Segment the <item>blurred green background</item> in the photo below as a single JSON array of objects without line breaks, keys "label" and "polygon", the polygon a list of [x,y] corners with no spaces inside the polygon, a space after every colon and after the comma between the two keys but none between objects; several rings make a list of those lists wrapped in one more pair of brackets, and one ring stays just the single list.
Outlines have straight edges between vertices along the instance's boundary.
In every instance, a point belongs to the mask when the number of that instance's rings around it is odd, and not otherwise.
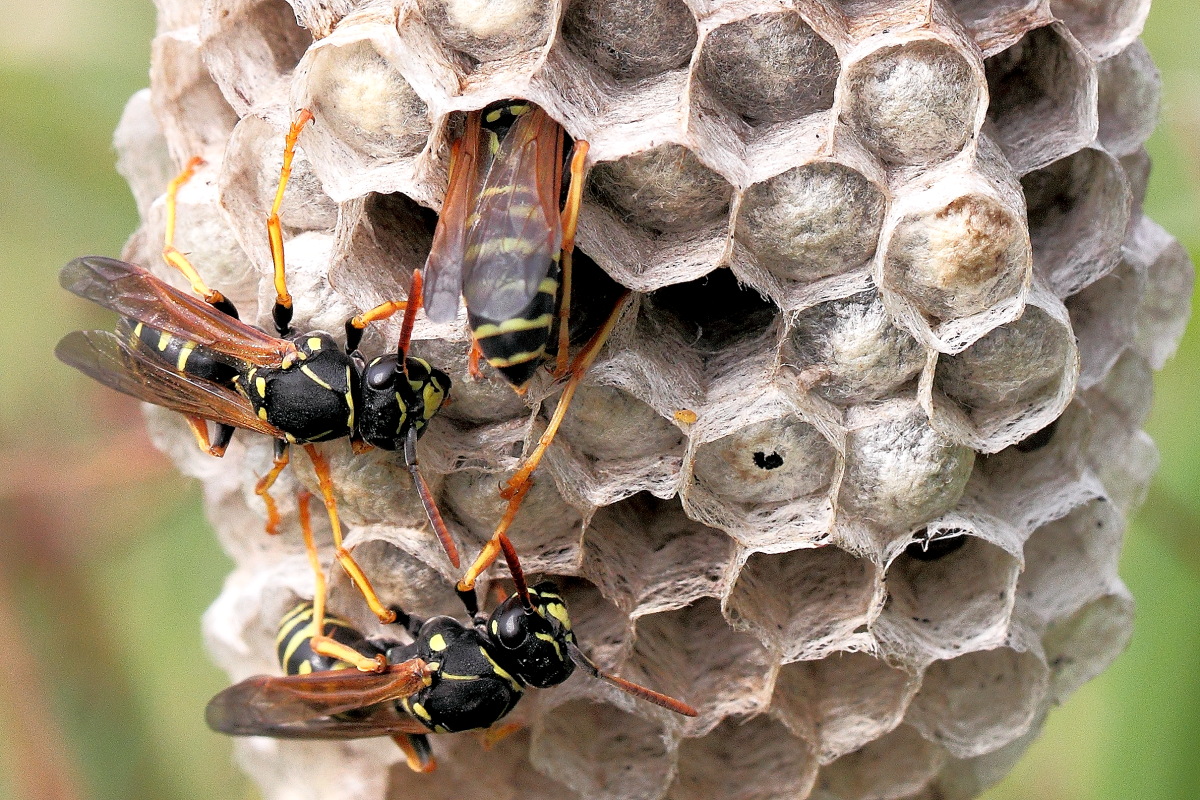
[{"label": "blurred green background", "polygon": [[[0,31],[0,353],[0,782],[0,798],[116,800],[255,797],[255,791],[230,763],[230,744],[203,727],[202,704],[225,682],[201,649],[198,620],[229,567],[199,512],[199,492],[149,447],[134,404],[91,385],[54,361],[50,351],[61,334],[104,316],[65,295],[53,279],[59,266],[85,253],[117,254],[138,221],[128,190],[113,168],[111,135],[127,97],[145,84],[155,14],[147,0],[47,0],[7,7]],[[1051,714],[1043,736],[988,800],[1193,800],[1200,797],[1200,680],[1200,580],[1199,401],[1193,376],[1200,365],[1200,336],[1193,327],[1176,357],[1156,379],[1157,402],[1148,427],[1162,450],[1162,470],[1128,537],[1121,571],[1138,601],[1138,623],[1131,647],[1108,671]],[[1200,253],[1197,188],[1200,184],[1200,10],[1191,0],[1156,0],[1144,36],[1163,74],[1163,124],[1149,144],[1155,165],[1145,208],[1197,257]]]}]

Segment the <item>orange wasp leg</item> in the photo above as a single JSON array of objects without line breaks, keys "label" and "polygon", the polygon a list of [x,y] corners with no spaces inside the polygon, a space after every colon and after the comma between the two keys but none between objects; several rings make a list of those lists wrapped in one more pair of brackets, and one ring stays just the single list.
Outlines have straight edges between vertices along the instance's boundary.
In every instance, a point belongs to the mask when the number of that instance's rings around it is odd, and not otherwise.
[{"label": "orange wasp leg", "polygon": [[327,586],[312,531],[310,511],[311,494],[306,490],[300,490],[297,494],[298,513],[307,555],[314,574],[313,619],[312,623],[314,632],[311,642],[312,649],[320,655],[352,663],[358,670],[366,672],[378,672],[387,667],[386,658],[381,655],[374,658],[368,658],[349,647],[324,635],[325,606],[327,591]]},{"label": "orange wasp leg", "polygon": [[406,764],[411,771],[418,773],[427,773],[432,772],[436,769],[437,763],[431,752],[423,735],[403,734],[393,734],[392,738],[404,755]]},{"label": "orange wasp leg", "polygon": [[281,440],[277,440],[276,448],[272,468],[257,482],[254,493],[263,499],[267,511],[266,532],[273,536],[279,534],[280,515],[277,506],[269,491],[290,460],[290,447]]},{"label": "orange wasp leg", "polygon": [[572,284],[572,254],[584,184],[586,156],[590,148],[587,141],[576,141],[570,165],[571,178],[566,201],[561,216],[562,237],[560,302],[558,317],[558,351],[554,373],[556,379],[562,378],[568,372],[569,324]]},{"label": "orange wasp leg", "polygon": [[188,161],[184,168],[168,185],[166,196],[166,215],[164,241],[162,256],[166,263],[180,272],[190,283],[194,292],[211,305],[227,313],[231,306],[228,300],[222,293],[207,286],[187,257],[174,246],[177,211],[177,196],[180,188],[194,176],[197,169],[205,163],[203,157],[195,156]]},{"label": "orange wasp leg", "polygon": [[363,596],[369,608],[383,624],[389,624],[395,621],[397,613],[383,605],[366,575],[343,544],[342,533],[330,472],[329,462],[312,444],[305,444],[304,448],[313,464],[331,525],[336,558]]},{"label": "orange wasp leg", "polygon": [[468,359],[468,368],[469,374],[472,379],[477,381],[483,379],[483,374],[480,367],[480,362],[482,358],[482,351],[477,340],[473,338],[471,340],[471,346]]},{"label": "orange wasp leg", "polygon": [[273,313],[276,326],[282,336],[288,332],[292,313],[292,298],[287,289],[285,262],[281,224],[279,214],[287,184],[290,178],[298,138],[305,125],[314,119],[310,110],[302,109],[286,135],[283,161],[278,186],[267,222],[267,226],[274,271],[274,284],[276,292],[275,308]]}]

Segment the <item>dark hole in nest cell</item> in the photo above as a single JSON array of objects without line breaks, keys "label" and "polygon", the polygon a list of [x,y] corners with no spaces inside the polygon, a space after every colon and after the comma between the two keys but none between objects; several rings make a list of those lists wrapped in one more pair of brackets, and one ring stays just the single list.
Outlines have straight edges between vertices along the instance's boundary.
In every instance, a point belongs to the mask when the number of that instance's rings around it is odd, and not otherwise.
[{"label": "dark hole in nest cell", "polygon": [[753,454],[753,460],[756,466],[765,470],[773,470],[783,465],[784,461],[783,457],[776,452],[768,454],[761,451],[758,451]]},{"label": "dark hole in nest cell", "polygon": [[741,285],[729,268],[719,268],[699,279],[662,288],[648,296],[653,308],[665,314],[677,323],[690,341],[707,350],[716,350],[726,347],[731,341],[756,336],[767,330],[779,311],[775,305],[752,288]]},{"label": "dark hole in nest cell", "polygon": [[919,561],[930,562],[939,560],[954,553],[963,547],[967,541],[967,537],[964,532],[945,531],[945,534],[933,539],[920,539],[909,544],[905,549],[905,554],[909,557]]},{"label": "dark hole in nest cell", "polygon": [[1049,424],[1013,446],[1017,451],[1024,453],[1034,452],[1048,445],[1052,440],[1055,433],[1059,420],[1056,419]]}]

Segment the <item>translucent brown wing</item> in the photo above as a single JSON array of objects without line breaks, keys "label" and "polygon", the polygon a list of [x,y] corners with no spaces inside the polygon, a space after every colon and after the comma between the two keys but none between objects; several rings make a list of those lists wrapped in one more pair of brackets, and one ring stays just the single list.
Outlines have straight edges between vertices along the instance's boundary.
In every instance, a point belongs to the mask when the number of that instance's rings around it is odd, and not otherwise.
[{"label": "translucent brown wing", "polygon": [[[420,722],[396,709],[389,702],[410,696],[425,685],[426,667],[421,659],[412,660],[389,666],[384,673],[366,673],[351,669],[317,672],[306,675],[277,677],[255,676],[227,688],[212,698],[206,709],[206,721],[213,730],[231,735],[261,735],[288,738],[359,738],[397,733],[424,733],[429,731]],[[363,710],[383,703],[388,703],[357,718],[331,719],[337,715]]]},{"label": "translucent brown wing", "polygon": [[248,363],[263,366],[278,365],[285,355],[295,350],[295,346],[222,313],[207,303],[167,284],[140,267],[115,259],[99,256],[88,256],[73,260],[62,269],[59,278],[61,286],[73,293],[127,317],[201,345],[207,349]]},{"label": "translucent brown wing", "polygon": [[474,220],[468,232],[463,265],[463,293],[468,307],[474,315],[494,320],[508,319],[521,313],[537,293],[541,281],[548,274],[561,247],[562,232],[558,202],[561,179],[563,131],[541,108],[534,108],[516,120],[503,140],[481,183]]},{"label": "translucent brown wing", "polygon": [[129,345],[129,337],[122,338],[108,331],[75,331],[64,337],[57,345],[54,353],[62,361],[105,385],[138,399],[176,411],[217,422],[255,431],[279,439],[284,438],[284,432],[258,417],[247,400],[226,387],[177,371],[164,361]]},{"label": "translucent brown wing", "polygon": [[468,218],[477,190],[480,137],[480,113],[474,112],[468,115],[464,134],[454,145],[452,149],[449,184],[424,271],[423,305],[430,320],[437,322],[450,322],[456,317],[463,284],[463,259]]}]

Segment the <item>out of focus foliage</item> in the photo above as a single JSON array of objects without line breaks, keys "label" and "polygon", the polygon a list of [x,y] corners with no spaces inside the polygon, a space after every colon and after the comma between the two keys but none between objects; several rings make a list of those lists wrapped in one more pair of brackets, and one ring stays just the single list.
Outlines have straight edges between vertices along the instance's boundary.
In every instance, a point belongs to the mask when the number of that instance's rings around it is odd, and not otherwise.
[{"label": "out of focus foliage", "polygon": [[[92,385],[52,360],[56,338],[96,314],[60,290],[53,276],[65,261],[84,253],[116,254],[137,223],[133,202],[113,167],[110,137],[126,98],[145,83],[154,12],[146,0],[60,0],[6,9],[0,40],[0,323],[0,627],[6,676],[0,683],[0,797],[66,800],[163,800],[255,796],[231,764],[229,743],[203,728],[202,704],[224,681],[200,648],[199,615],[217,592],[227,565],[202,517],[194,488],[149,449],[135,406]],[[1200,333],[1193,325],[1177,357],[1157,378],[1157,403],[1148,427],[1162,451],[1162,468],[1146,506],[1130,532],[1122,571],[1140,606],[1132,647],[1111,669],[1052,714],[1042,737],[988,800],[1190,800],[1200,796],[1200,761],[1194,756],[1200,729],[1200,682],[1191,679],[1200,657],[1200,403],[1194,376],[1200,373]],[[1200,36],[1200,8],[1187,0],[1155,0],[1145,38],[1164,76],[1163,126],[1149,144],[1155,163],[1146,210],[1200,258],[1200,75],[1194,45]]]}]

